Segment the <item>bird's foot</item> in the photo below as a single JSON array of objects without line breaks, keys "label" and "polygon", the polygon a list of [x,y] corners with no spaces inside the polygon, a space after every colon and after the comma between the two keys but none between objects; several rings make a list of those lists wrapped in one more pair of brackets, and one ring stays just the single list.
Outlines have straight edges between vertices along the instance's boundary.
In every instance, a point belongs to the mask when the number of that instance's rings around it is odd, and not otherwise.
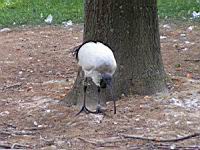
[{"label": "bird's foot", "polygon": [[85,106],[84,105],[81,109],[76,115],[77,117],[80,113],[85,112],[86,114],[91,113],[97,113],[92,111],[91,111]]},{"label": "bird's foot", "polygon": [[104,113],[103,110],[102,110],[100,105],[97,105],[96,110],[95,114],[96,112],[96,114],[103,113]]}]

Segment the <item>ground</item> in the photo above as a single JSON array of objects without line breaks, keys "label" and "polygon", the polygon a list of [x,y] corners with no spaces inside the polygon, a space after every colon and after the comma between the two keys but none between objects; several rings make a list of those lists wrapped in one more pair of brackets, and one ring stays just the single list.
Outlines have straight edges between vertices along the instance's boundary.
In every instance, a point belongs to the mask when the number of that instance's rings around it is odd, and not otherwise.
[{"label": "ground", "polygon": [[62,99],[69,91],[72,87],[75,79],[78,67],[71,53],[71,49],[82,41],[83,25],[76,25],[66,28],[59,26],[31,27],[15,28],[5,32],[0,32],[0,137],[0,148],[55,149],[136,149],[140,148],[147,149],[167,149],[183,148],[194,149],[200,146],[200,136],[177,142],[154,142],[150,140],[130,139],[125,138],[123,134],[137,136],[147,138],[152,138],[157,140],[178,138],[200,132],[200,122],[199,118],[200,114],[200,50],[200,26],[189,23],[161,23],[160,27],[162,55],[166,72],[169,77],[169,93],[153,95],[154,96],[141,96],[135,95],[127,97],[122,96],[121,100],[117,101],[117,114],[113,115],[113,107],[112,102],[108,102],[106,114],[104,115],[85,114],[83,113],[76,117],[75,116],[79,109],[75,107],[67,107]]}]

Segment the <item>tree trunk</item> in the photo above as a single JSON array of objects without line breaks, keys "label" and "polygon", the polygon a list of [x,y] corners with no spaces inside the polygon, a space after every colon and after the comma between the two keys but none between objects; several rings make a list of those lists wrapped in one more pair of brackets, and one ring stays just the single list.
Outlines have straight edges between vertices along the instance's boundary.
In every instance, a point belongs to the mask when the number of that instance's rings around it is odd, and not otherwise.
[{"label": "tree trunk", "polygon": [[[114,94],[117,99],[123,94],[125,95],[134,94],[152,94],[166,90],[166,75],[163,66],[160,50],[160,41],[157,11],[157,0],[111,0],[85,0],[85,16],[84,37],[84,41],[93,40],[101,41],[110,46],[114,53],[118,66],[117,70],[114,76]],[[83,84],[81,83],[83,78],[82,73],[80,72],[73,88],[71,92],[67,95],[66,100],[69,103],[78,104],[83,101]],[[87,104],[96,104],[97,96],[97,88],[91,81],[87,95]],[[110,100],[108,90],[103,90],[101,98],[103,103]]]}]

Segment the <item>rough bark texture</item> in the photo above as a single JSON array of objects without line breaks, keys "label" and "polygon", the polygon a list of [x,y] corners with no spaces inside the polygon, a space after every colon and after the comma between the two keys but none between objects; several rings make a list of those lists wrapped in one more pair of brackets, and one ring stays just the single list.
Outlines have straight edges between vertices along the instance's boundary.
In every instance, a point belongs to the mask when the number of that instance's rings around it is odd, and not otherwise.
[{"label": "rough bark texture", "polygon": [[[157,7],[156,0],[114,0],[110,1],[106,0],[85,0],[85,18],[84,37],[84,41],[93,40],[101,41],[111,47],[117,60],[118,67],[114,77],[114,93],[116,98],[118,98],[123,94],[127,95],[132,94],[152,94],[166,90],[166,85],[165,81],[166,77],[161,57],[160,48],[159,28],[158,26]],[[81,81],[82,81],[82,72],[78,76],[73,89],[66,98],[67,102],[76,104],[82,101],[83,89]],[[88,89],[87,98],[88,103],[96,102],[97,97],[97,89],[92,82]],[[103,103],[109,100],[109,93],[104,90],[101,98]]]}]

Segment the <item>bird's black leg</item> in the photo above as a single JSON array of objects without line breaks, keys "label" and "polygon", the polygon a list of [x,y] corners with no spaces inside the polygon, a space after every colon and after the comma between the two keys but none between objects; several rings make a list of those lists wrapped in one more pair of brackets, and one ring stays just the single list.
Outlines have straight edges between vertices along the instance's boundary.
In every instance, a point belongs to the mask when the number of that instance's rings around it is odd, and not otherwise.
[{"label": "bird's black leg", "polygon": [[102,113],[100,102],[100,89],[101,91],[100,86],[97,87],[98,93],[98,102],[96,110],[96,113]]},{"label": "bird's black leg", "polygon": [[114,105],[114,114],[116,114],[116,101],[114,97],[113,92],[112,84],[111,83],[108,87],[110,90],[111,97],[113,101]]},{"label": "bird's black leg", "polygon": [[94,112],[89,110],[86,106],[86,99],[87,85],[87,76],[84,81],[84,98],[83,105],[81,109],[76,115],[76,116],[80,114],[81,112],[85,111],[87,113],[96,113]]}]

